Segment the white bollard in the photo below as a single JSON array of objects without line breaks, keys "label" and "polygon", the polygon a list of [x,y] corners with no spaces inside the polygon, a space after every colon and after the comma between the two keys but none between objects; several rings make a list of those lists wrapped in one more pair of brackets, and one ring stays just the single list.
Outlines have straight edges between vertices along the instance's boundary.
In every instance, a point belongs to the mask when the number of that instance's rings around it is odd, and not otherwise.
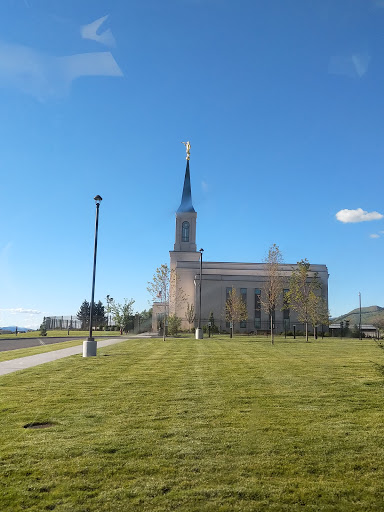
[{"label": "white bollard", "polygon": [[89,341],[91,340],[87,340],[83,341],[83,357],[89,357],[96,356],[97,352],[97,343],[95,340]]},{"label": "white bollard", "polygon": [[195,339],[203,339],[203,329],[199,328],[196,328],[195,335]]}]

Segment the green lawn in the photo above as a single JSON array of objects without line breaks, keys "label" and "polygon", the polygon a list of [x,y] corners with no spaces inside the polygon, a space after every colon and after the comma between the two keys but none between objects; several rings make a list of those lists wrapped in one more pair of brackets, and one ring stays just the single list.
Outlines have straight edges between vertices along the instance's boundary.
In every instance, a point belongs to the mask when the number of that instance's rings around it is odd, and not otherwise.
[{"label": "green lawn", "polygon": [[[0,474],[1,481],[0,510],[13,512],[54,510],[58,512],[196,511],[383,511],[384,496],[384,351],[373,341],[331,339],[308,343],[301,340],[278,340],[273,348],[267,338],[216,338],[208,339],[130,340],[99,350],[96,359],[76,356],[1,377]],[[26,423],[52,423],[50,428],[25,429]]]}]

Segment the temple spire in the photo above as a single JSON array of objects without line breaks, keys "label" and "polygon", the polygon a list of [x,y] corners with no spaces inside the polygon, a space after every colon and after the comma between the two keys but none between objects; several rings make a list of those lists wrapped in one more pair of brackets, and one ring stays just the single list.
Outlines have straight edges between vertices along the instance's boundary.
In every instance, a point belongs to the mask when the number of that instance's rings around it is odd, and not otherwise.
[{"label": "temple spire", "polygon": [[187,159],[185,175],[184,184],[182,195],[181,203],[176,213],[189,212],[195,212],[192,203],[191,185],[190,180],[189,159]]}]

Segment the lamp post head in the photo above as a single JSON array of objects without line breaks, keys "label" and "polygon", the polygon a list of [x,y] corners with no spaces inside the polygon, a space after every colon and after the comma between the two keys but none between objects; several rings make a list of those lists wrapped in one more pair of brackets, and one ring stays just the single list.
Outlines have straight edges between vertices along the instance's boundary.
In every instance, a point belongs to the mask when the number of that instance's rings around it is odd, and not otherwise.
[{"label": "lamp post head", "polygon": [[204,249],[201,248],[199,251],[200,253],[204,252]]},{"label": "lamp post head", "polygon": [[94,199],[96,203],[96,205],[99,205],[102,200],[102,197],[99,195],[98,195],[94,197]]}]

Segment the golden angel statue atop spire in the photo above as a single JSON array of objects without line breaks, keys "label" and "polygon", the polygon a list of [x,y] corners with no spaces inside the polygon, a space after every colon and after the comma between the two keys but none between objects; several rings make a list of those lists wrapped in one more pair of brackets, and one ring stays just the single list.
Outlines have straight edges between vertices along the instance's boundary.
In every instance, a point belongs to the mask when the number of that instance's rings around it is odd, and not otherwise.
[{"label": "golden angel statue atop spire", "polygon": [[189,141],[185,142],[180,142],[185,145],[186,149],[187,156],[186,157],[187,160],[190,160],[190,152],[191,146]]}]

